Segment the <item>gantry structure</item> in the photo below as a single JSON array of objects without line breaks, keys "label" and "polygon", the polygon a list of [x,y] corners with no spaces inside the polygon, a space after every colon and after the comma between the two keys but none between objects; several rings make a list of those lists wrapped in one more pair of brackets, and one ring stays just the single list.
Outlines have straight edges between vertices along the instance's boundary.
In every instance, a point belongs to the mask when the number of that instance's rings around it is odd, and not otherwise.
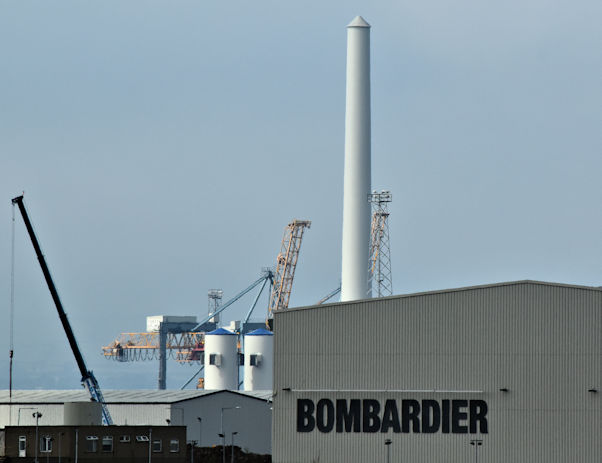
[{"label": "gantry structure", "polygon": [[389,232],[388,217],[389,219],[388,205],[392,200],[392,195],[390,191],[374,192],[368,195],[368,200],[372,206],[372,214],[370,244],[370,251],[368,275],[368,296],[384,297],[392,295],[392,278],[390,254]]},{"label": "gantry structure", "polygon": [[[117,339],[107,346],[102,347],[103,355],[107,358],[120,362],[143,361],[159,359],[160,355],[159,350],[161,332],[151,332],[121,333],[118,339]],[[204,332],[184,332],[182,333],[167,333],[165,342],[166,354],[167,357],[178,360],[179,362],[200,361],[202,349],[204,342]]]},{"label": "gantry structure", "polygon": [[[169,356],[181,363],[203,363],[205,332],[214,330],[223,311],[258,286],[259,290],[240,326],[240,335],[254,328],[255,323],[250,323],[250,317],[257,304],[264,289],[269,284],[271,288],[268,309],[268,321],[273,310],[288,307],[291,290],[304,230],[312,225],[310,221],[296,219],[287,225],[279,254],[277,258],[276,272],[271,268],[264,268],[259,278],[226,302],[222,304],[223,291],[218,289],[209,290],[208,295],[209,310],[207,316],[197,323],[183,323],[161,322],[158,331],[131,333],[123,333],[109,345],[102,347],[104,357],[122,362],[159,359],[159,370],[158,389],[166,389],[166,361]],[[202,371],[202,366],[182,389],[198,374]]]}]

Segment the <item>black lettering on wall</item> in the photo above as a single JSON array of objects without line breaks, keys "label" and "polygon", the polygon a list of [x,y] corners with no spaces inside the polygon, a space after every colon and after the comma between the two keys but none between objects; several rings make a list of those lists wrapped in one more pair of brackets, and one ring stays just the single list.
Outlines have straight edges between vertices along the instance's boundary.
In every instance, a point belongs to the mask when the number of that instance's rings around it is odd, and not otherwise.
[{"label": "black lettering on wall", "polygon": [[[470,424],[470,433],[475,433],[479,432],[483,434],[488,434],[488,425],[487,421],[486,416],[488,409],[487,403],[482,400],[471,400],[469,407],[470,418],[469,422]],[[477,432],[477,426],[480,429]]]},{"label": "black lettering on wall", "polygon": [[401,431],[398,408],[395,400],[390,399],[385,402],[385,405],[382,420],[381,432],[385,433],[389,431],[390,428],[393,428],[393,432],[400,433]]},{"label": "black lettering on wall", "polygon": [[340,433],[343,432],[361,432],[361,401],[358,399],[351,399],[349,402],[349,406],[347,406],[347,400],[343,399],[336,399],[336,432]]},{"label": "black lettering on wall", "polygon": [[297,399],[297,432],[310,432],[314,430],[315,424],[315,420],[313,416],[314,408],[314,404],[312,400],[308,399]]},{"label": "black lettering on wall", "polygon": [[465,434],[468,432],[468,428],[466,424],[461,424],[461,422],[467,420],[467,412],[462,410],[468,406],[468,400],[452,400],[452,433]]},{"label": "black lettering on wall", "polygon": [[483,400],[442,400],[424,399],[420,401],[411,399],[401,400],[401,404],[394,399],[387,399],[382,408],[380,401],[372,399],[331,399],[323,398],[315,403],[310,399],[297,399],[297,432],[308,433],[317,429],[323,433],[330,433],[336,426],[336,433],[350,432],[381,433],[418,433],[431,434],[440,432],[446,434],[488,433],[488,404]]},{"label": "black lettering on wall", "polygon": [[422,400],[422,433],[435,433],[439,430],[441,421],[441,415],[439,403],[435,400]]},{"label": "black lettering on wall", "polygon": [[442,433],[449,433],[450,431],[450,401],[448,400],[442,400]]},{"label": "black lettering on wall", "polygon": [[334,406],[331,400],[327,399],[322,399],[317,402],[316,408],[316,421],[317,427],[320,432],[327,433],[333,430],[335,418],[334,411]]},{"label": "black lettering on wall", "polygon": [[419,421],[420,406],[419,401],[411,399],[407,399],[402,401],[402,433],[410,433],[410,421],[412,424],[412,432],[416,433],[420,433],[420,419]]},{"label": "black lettering on wall", "polygon": [[377,400],[367,399],[363,399],[363,415],[362,430],[363,432],[374,433],[379,431],[381,424],[378,414],[380,410],[380,405]]}]

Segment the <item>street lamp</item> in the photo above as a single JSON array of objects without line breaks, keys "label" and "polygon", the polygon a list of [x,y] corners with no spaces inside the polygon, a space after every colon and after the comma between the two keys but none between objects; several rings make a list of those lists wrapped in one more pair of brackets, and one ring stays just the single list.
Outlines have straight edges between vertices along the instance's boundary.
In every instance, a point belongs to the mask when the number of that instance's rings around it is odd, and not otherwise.
[{"label": "street lamp", "polygon": [[149,435],[148,456],[148,463],[151,463],[152,459],[152,428],[149,428]]},{"label": "street lamp", "polygon": [[199,446],[201,449],[202,445],[201,443],[202,433],[202,419],[201,417],[197,417],[197,419],[199,423]]},{"label": "street lamp", "polygon": [[194,449],[196,442],[197,441],[191,440],[191,463],[194,463]]},{"label": "street lamp", "polygon": [[218,434],[222,437],[223,441],[222,445],[223,453],[223,463],[226,463],[225,458],[225,437],[223,426],[223,419],[224,411],[226,410],[230,410],[239,409],[242,407],[238,406],[234,406],[236,407],[223,407],[221,408],[220,421],[220,434]]},{"label": "street lamp", "polygon": [[35,463],[39,463],[38,458],[39,434],[38,436],[38,422],[42,415],[38,410],[31,415],[36,419],[35,444]]},{"label": "street lamp", "polygon": [[389,463],[390,463],[390,445],[392,444],[392,440],[390,439],[386,439],[384,443],[386,448],[386,462]]},{"label": "street lamp", "polygon": [[222,438],[222,457],[223,463],[225,463],[225,435],[222,433],[217,434]]},{"label": "street lamp", "polygon": [[238,434],[238,432],[232,432],[231,441],[231,463],[234,463],[234,436]]},{"label": "street lamp", "polygon": [[59,432],[58,441],[58,463],[61,463],[61,454],[62,456],[61,447],[61,439],[64,434],[64,432]]},{"label": "street lamp", "polygon": [[478,450],[479,446],[482,446],[483,442],[482,440],[476,439],[470,441],[470,445],[474,446],[475,450],[475,463],[478,463]]}]

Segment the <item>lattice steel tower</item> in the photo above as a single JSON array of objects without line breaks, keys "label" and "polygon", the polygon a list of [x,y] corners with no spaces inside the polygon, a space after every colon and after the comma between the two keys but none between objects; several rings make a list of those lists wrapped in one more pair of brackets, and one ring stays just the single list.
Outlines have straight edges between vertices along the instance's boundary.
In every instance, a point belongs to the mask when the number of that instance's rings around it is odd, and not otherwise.
[{"label": "lattice steel tower", "polygon": [[[208,292],[208,315],[215,313],[221,304],[223,295],[223,291],[220,289],[210,289]],[[220,319],[220,314],[214,316],[210,321],[214,323],[218,324]]]},{"label": "lattice steel tower", "polygon": [[374,192],[368,195],[368,200],[372,205],[372,215],[370,245],[369,270],[368,283],[368,296],[374,295],[378,297],[390,296],[393,292],[392,285],[392,278],[390,254],[389,231],[388,219],[389,215],[388,209],[388,205],[392,200],[392,195],[390,191]]}]

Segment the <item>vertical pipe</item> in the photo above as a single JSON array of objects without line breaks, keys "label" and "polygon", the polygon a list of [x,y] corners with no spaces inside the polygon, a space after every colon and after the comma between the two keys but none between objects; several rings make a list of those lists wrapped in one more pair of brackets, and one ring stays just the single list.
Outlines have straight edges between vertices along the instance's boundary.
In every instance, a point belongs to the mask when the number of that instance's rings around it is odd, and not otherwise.
[{"label": "vertical pipe", "polygon": [[159,365],[158,388],[160,390],[166,390],[166,368],[167,364],[166,359],[167,328],[167,326],[162,321],[159,326]]},{"label": "vertical pipe", "polygon": [[359,15],[347,27],[347,73],[345,131],[344,201],[343,219],[341,301],[362,299],[370,296],[368,285],[370,223],[370,205],[367,198],[371,190],[371,127],[370,104],[370,25]]}]

